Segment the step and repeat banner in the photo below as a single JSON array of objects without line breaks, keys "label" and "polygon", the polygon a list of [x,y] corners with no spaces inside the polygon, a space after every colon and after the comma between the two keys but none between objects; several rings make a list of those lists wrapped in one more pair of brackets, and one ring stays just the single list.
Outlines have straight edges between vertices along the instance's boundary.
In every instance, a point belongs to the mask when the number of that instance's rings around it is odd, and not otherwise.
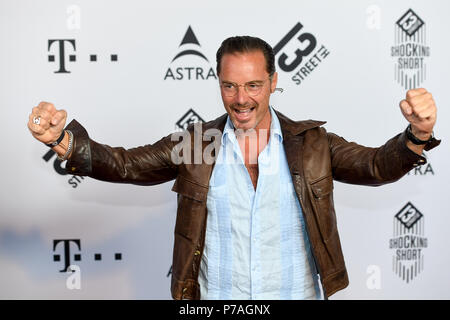
[{"label": "step and repeat banner", "polygon": [[1,147],[0,256],[0,299],[169,299],[174,226],[176,213],[176,194],[171,191],[173,182],[151,187],[108,183],[67,174],[53,152],[32,138],[26,126],[31,109],[43,100],[68,111],[68,121],[75,119],[83,125],[94,140],[114,146],[132,147],[152,143],[171,132],[183,130],[192,122],[212,120],[225,112],[221,101],[214,54],[225,38],[236,35],[251,35],[263,38],[274,47],[280,87],[285,91],[272,94],[271,105],[293,119],[325,120],[327,130],[364,145],[375,147],[404,130],[408,124],[400,112],[399,103],[409,88],[425,87],[433,94],[438,108],[435,136],[443,140],[440,146],[426,153],[427,164],[417,167],[396,183],[376,188],[335,183],[334,193],[338,224],[350,280],[348,287],[330,298],[335,299],[450,299],[448,235],[450,224],[448,208],[450,174],[448,165],[449,111],[450,45],[448,41],[450,3],[446,1],[371,1],[365,0],[275,1],[100,1],[0,0],[0,120]]}]

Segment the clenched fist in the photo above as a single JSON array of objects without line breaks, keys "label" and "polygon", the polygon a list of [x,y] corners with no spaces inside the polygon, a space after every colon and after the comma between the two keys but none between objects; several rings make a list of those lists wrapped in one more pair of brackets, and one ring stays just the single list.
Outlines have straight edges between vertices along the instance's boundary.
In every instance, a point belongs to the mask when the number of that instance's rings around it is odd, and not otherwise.
[{"label": "clenched fist", "polygon": [[33,108],[31,113],[29,117],[28,127],[33,136],[38,140],[46,144],[54,142],[59,138],[62,132],[66,122],[67,114],[65,110],[56,110],[53,104],[45,102],[41,102],[38,106]]},{"label": "clenched fist", "polygon": [[436,120],[437,109],[432,95],[425,88],[419,88],[417,89],[412,89],[407,91],[406,98],[400,102],[400,107],[404,116],[411,125],[411,130],[414,135],[421,140],[428,140],[431,136]]}]

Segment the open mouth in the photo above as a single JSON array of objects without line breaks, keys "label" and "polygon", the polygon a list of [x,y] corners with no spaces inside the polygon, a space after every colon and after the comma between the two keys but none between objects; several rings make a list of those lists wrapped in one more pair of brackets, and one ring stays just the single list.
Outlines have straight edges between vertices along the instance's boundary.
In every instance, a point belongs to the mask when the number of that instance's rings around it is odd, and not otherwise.
[{"label": "open mouth", "polygon": [[251,122],[255,117],[257,105],[251,104],[240,105],[236,104],[231,106],[231,111],[230,116],[235,119],[233,120],[239,122],[242,124]]},{"label": "open mouth", "polygon": [[254,107],[250,107],[252,108],[240,109],[242,110],[236,109],[234,109],[235,112],[239,114],[248,114],[256,108]]}]

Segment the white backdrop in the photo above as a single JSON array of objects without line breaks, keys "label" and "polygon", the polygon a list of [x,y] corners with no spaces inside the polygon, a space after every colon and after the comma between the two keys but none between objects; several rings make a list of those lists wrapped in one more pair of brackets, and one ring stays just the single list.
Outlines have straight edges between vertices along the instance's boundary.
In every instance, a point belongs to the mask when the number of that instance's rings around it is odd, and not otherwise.
[{"label": "white backdrop", "polygon": [[[100,1],[0,0],[0,86],[2,167],[0,216],[0,298],[116,299],[170,299],[170,271],[177,195],[170,191],[172,182],[153,187],[112,184],[60,174],[54,167],[55,156],[43,160],[49,149],[33,139],[26,126],[30,110],[41,101],[50,101],[83,124],[94,140],[114,146],[130,147],[154,142],[190,119],[212,120],[224,112],[215,75],[215,52],[225,37],[245,34],[259,36],[275,47],[299,23],[303,26],[276,54],[279,85],[285,92],[272,95],[271,105],[292,118],[326,120],[328,130],[368,146],[378,146],[407,127],[397,103],[405,97],[406,87],[398,79],[400,74],[409,81],[417,73],[421,78],[420,85],[432,92],[438,107],[438,119],[434,134],[443,141],[439,147],[427,153],[429,164],[411,172],[397,183],[377,188],[335,184],[335,199],[339,229],[350,280],[350,286],[331,299],[448,299],[450,254],[447,249],[449,218],[447,211],[449,169],[445,159],[450,155],[447,145],[449,112],[448,83],[450,72],[448,35],[450,26],[446,13],[450,11],[450,3],[444,0],[424,1],[239,1]],[[406,235],[420,235],[421,245],[412,260],[395,261],[396,248],[390,248],[390,240]],[[421,213],[412,229],[405,229],[395,217],[409,203]],[[398,69],[399,56],[392,56],[392,47],[401,45],[403,49],[417,45],[420,50],[402,52],[414,69]],[[71,275],[63,272],[66,255],[79,269]],[[189,27],[197,39],[180,45]],[[300,64],[292,65],[298,48],[305,54]],[[291,69],[282,66],[279,59],[284,52]],[[204,55],[189,54],[173,59],[187,49]],[[410,271],[399,273],[400,263]]]}]

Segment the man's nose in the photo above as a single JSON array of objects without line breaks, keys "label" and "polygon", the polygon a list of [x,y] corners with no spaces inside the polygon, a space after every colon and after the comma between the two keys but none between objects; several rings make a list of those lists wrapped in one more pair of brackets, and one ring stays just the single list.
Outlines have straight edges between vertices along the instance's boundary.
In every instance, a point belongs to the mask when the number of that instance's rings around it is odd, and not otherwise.
[{"label": "man's nose", "polygon": [[235,97],[238,103],[242,105],[246,103],[248,98],[248,94],[244,86],[238,86],[237,89],[236,97]]}]

